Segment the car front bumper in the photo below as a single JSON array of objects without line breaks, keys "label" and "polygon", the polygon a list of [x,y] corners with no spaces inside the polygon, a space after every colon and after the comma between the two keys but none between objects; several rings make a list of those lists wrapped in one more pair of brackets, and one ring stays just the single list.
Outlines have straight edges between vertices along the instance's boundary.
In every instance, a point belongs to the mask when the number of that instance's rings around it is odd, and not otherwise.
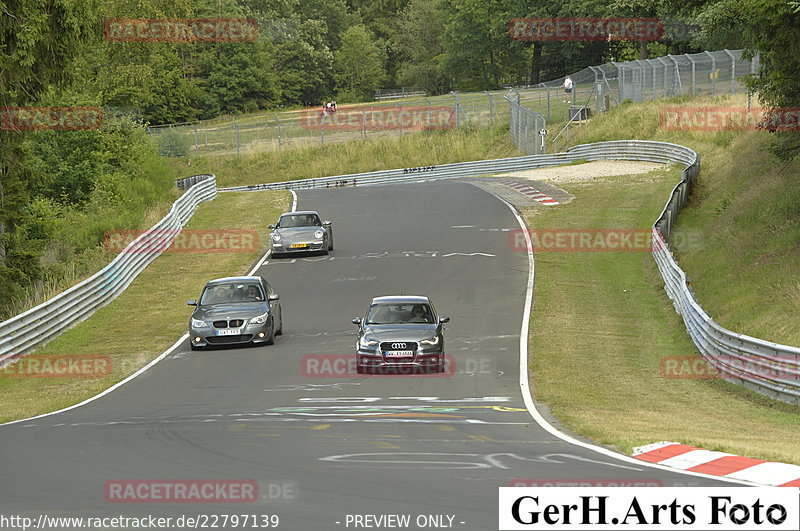
[{"label": "car front bumper", "polygon": [[192,345],[196,347],[218,346],[244,344],[252,343],[254,344],[263,343],[267,341],[272,333],[272,317],[271,315],[264,324],[248,324],[240,328],[238,334],[228,335],[219,335],[218,330],[212,325],[202,328],[190,327],[189,334]]},{"label": "car front bumper", "polygon": [[427,370],[443,368],[445,363],[445,356],[443,351],[416,351],[413,357],[395,358],[387,358],[382,351],[374,351],[358,350],[356,354],[357,362],[357,366],[365,369],[376,370],[388,374],[412,374],[422,372],[426,372]]},{"label": "car front bumper", "polygon": [[[286,244],[273,242],[271,244],[272,255],[278,254],[299,253],[306,252],[321,251],[325,249],[325,242],[321,240],[316,242],[316,241],[304,242],[295,242],[290,244]],[[302,247],[292,247],[298,244],[302,244]]]}]

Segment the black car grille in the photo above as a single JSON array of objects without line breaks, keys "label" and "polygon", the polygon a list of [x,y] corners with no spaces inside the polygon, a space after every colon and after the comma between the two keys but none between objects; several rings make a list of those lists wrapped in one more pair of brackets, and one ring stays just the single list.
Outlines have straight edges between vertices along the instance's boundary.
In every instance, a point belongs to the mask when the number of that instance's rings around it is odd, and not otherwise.
[{"label": "black car grille", "polygon": [[382,351],[404,350],[416,351],[417,346],[417,342],[400,341],[395,342],[383,342],[379,345]]},{"label": "black car grille", "polygon": [[240,319],[236,319],[228,321],[222,320],[213,322],[213,326],[216,328],[236,328],[240,327],[244,324],[244,320]]},{"label": "black car grille", "polygon": [[235,343],[248,342],[253,339],[253,334],[242,334],[244,335],[217,336],[207,337],[206,340],[209,344],[218,344]]}]

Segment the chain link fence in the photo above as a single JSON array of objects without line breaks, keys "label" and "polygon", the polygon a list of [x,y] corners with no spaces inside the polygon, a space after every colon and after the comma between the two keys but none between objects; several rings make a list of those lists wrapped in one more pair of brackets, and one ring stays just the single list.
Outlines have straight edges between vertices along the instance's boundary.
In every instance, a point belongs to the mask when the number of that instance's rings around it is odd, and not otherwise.
[{"label": "chain link fence", "polygon": [[516,92],[506,96],[510,109],[509,122],[510,136],[512,141],[518,149],[527,155],[536,155],[546,153],[546,140],[547,131],[545,118],[539,113],[526,108],[519,104],[520,95]]},{"label": "chain link fence", "polygon": [[[758,72],[758,56],[752,61],[742,60],[742,50],[723,50],[696,54],[670,55],[654,59],[611,63],[589,67],[564,77],[535,85],[480,92],[457,92],[431,97],[409,95],[400,102],[380,102],[372,104],[342,105],[335,113],[323,113],[320,107],[189,123],[150,127],[148,131],[162,154],[168,156],[226,154],[244,154],[386,136],[396,136],[419,130],[465,127],[486,127],[509,118],[513,105],[508,105],[505,96],[511,93],[519,105],[537,113],[546,123],[557,124],[587,118],[590,112],[604,112],[626,100],[637,102],[663,97],[685,95],[698,96],[746,92],[739,80],[743,75]],[[518,135],[526,130],[533,133],[535,138],[516,138],[515,142],[526,153],[543,153],[537,119],[520,113],[517,117]],[[566,95],[563,85],[567,76],[574,82],[572,92]],[[559,135],[553,135],[551,151],[556,148]]]},{"label": "chain link fence", "polygon": [[323,112],[321,107],[199,122],[148,127],[148,133],[164,156],[245,154],[387,136],[398,136],[411,132],[433,129],[451,129],[459,127],[484,127],[508,118],[508,110],[502,97],[507,90],[472,93],[451,93],[435,97],[409,96],[401,102],[349,105],[340,105],[335,112]]}]

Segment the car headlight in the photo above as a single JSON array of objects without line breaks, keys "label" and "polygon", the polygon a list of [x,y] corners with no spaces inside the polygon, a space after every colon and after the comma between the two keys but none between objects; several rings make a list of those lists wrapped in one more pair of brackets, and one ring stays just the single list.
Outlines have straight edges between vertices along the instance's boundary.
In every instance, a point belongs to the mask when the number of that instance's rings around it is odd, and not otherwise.
[{"label": "car headlight", "polygon": [[281,240],[281,238],[280,234],[273,232],[270,236],[272,240],[272,241],[276,241],[276,242]]},{"label": "car headlight", "polygon": [[208,328],[208,324],[204,321],[192,318],[191,321],[191,326],[194,328]]},{"label": "car headlight", "polygon": [[421,340],[420,343],[428,345],[437,345],[439,342],[439,338],[438,336],[434,336],[434,337],[426,339]]},{"label": "car headlight", "polygon": [[367,339],[366,337],[362,337],[359,341],[359,348],[364,349],[365,349],[369,348],[378,344],[378,341],[372,340]]},{"label": "car headlight", "polygon": [[319,239],[323,237],[324,235],[324,231],[322,230],[317,230],[316,232],[315,230],[314,237],[317,239]]},{"label": "car headlight", "polygon": [[264,324],[269,316],[269,312],[266,313],[255,317],[250,320],[250,324]]}]

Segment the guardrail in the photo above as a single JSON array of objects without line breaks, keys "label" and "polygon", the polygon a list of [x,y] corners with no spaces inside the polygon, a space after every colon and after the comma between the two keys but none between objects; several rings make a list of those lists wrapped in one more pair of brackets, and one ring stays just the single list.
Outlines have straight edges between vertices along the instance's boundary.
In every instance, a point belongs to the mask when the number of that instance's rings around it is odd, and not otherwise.
[{"label": "guardrail", "polygon": [[176,187],[181,190],[186,190],[190,188],[199,182],[211,178],[215,178],[215,176],[211,174],[201,174],[175,180]]},{"label": "guardrail", "polygon": [[[666,292],[673,301],[676,311],[682,316],[689,335],[703,356],[726,378],[774,398],[791,403],[800,404],[800,349],[755,338],[727,330],[713,321],[695,300],[686,283],[686,276],[675,261],[667,244],[678,213],[688,201],[688,195],[699,173],[700,159],[696,152],[687,147],[663,142],[630,140],[605,142],[575,146],[562,153],[468,162],[420,168],[410,168],[247,186],[223,188],[219,192],[323,188],[343,186],[377,185],[495,174],[560,165],[580,160],[635,160],[669,164],[678,163],[685,167],[681,182],[675,186],[663,211],[653,226],[653,256],[664,279]],[[768,375],[777,372],[778,376]]]},{"label": "guardrail", "polygon": [[45,343],[67,329],[91,316],[97,309],[110,302],[126,289],[131,282],[156,258],[165,250],[192,216],[198,204],[216,198],[216,178],[212,175],[206,175],[178,199],[164,218],[133,241],[104,268],[96,274],[45,302],[0,324],[0,367],[5,366],[19,356]]}]

